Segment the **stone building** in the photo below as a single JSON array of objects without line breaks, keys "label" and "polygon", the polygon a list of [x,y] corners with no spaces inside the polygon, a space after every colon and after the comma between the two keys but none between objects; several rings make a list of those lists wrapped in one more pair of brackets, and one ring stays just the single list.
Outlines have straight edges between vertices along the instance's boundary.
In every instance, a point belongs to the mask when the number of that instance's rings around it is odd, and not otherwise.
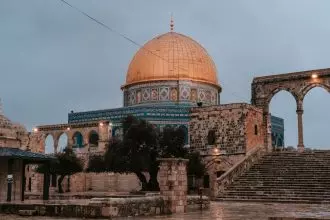
[{"label": "stone building", "polygon": [[263,147],[263,136],[265,131],[262,127],[262,110],[259,109],[251,105],[244,103],[237,103],[233,104],[228,104],[216,106],[191,108],[190,131],[190,145],[191,149],[206,149],[211,146],[216,148],[224,154],[236,154],[240,153],[244,154],[248,151],[255,147]]},{"label": "stone building", "polygon": [[[26,175],[25,174],[26,168],[29,164],[46,163],[54,158],[47,155],[34,152],[30,152],[37,149],[30,148],[30,143],[33,147],[37,145],[38,138],[34,135],[28,132],[25,127],[19,124],[11,122],[4,114],[0,105],[0,202],[16,200],[24,200],[25,182]],[[48,199],[48,187],[44,188],[44,199]],[[47,177],[40,181],[43,183],[48,180]],[[43,184],[41,187],[42,190],[44,185],[48,186],[48,184]]]},{"label": "stone building", "polygon": [[[35,127],[34,134],[40,141],[36,142],[35,148],[45,152],[45,139],[51,136],[54,142],[52,152],[60,151],[58,146],[61,135],[66,134],[67,138],[67,146],[72,146],[83,158],[88,158],[91,153],[102,153],[105,149],[105,144],[113,137],[120,137],[122,133],[121,122],[126,116],[131,115],[144,119],[155,125],[155,129],[161,130],[165,127],[169,126],[182,128],[185,132],[185,141],[188,148],[199,150],[212,146],[224,154],[234,154],[232,158],[237,158],[230,163],[233,163],[252,148],[262,146],[262,136],[263,130],[260,124],[260,111],[254,107],[245,103],[225,105],[220,105],[220,95],[222,88],[219,82],[217,70],[212,58],[200,44],[191,38],[182,34],[173,31],[173,22],[170,32],[157,36],[146,43],[142,48],[137,51],[128,67],[125,84],[121,87],[123,94],[123,108],[78,112],[71,111],[68,115],[68,123],[64,124],[46,125]],[[222,172],[227,169],[228,165],[221,163],[225,168],[219,168]],[[219,173],[218,169],[212,167],[212,173]],[[214,143],[208,140],[214,138]]]},{"label": "stone building", "polygon": [[[67,144],[72,146],[80,152],[102,151],[103,147],[99,145],[113,136],[121,136],[122,132],[121,123],[122,119],[128,115],[132,115],[146,120],[155,125],[156,129],[162,130],[165,126],[171,126],[180,127],[185,130],[186,136],[186,145],[190,144],[189,140],[190,128],[189,124],[190,118],[190,108],[200,105],[205,106],[216,106],[220,105],[220,95],[222,88],[218,80],[218,75],[215,63],[204,47],[191,38],[182,34],[173,31],[174,25],[172,22],[170,32],[157,36],[145,44],[142,48],[137,51],[128,67],[126,77],[126,81],[121,88],[123,92],[123,108],[78,112],[71,111],[68,115],[68,124],[63,124],[38,126],[36,129],[44,140],[50,135],[53,138],[54,144],[53,152],[58,151],[58,145],[59,139],[62,134],[67,134]],[[100,127],[98,123],[104,124],[103,136],[106,137],[101,140],[98,136]],[[93,132],[94,138],[93,144],[94,148],[91,145],[90,133]],[[44,141],[38,148],[45,149]]]},{"label": "stone building", "polygon": [[264,145],[264,136],[266,131],[263,127],[263,111],[249,104],[243,103],[234,103],[232,104],[226,104],[217,106],[197,107],[191,109],[190,128],[190,149],[200,151],[207,169],[207,174],[204,178],[203,185],[206,188],[210,188],[210,192],[214,192],[214,190],[217,186],[216,179],[232,167],[246,156],[246,154],[257,148],[262,148]]}]

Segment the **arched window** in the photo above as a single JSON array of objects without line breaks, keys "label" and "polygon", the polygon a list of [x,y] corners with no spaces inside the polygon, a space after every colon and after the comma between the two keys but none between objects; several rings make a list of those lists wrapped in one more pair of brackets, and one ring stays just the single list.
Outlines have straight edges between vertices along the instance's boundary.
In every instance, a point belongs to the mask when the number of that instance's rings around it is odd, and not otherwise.
[{"label": "arched window", "polygon": [[178,128],[181,129],[184,131],[184,143],[187,144],[188,144],[188,130],[186,126],[182,125]]},{"label": "arched window", "polygon": [[92,146],[98,146],[99,136],[97,132],[95,131],[91,131],[89,137],[89,144]]},{"label": "arched window", "polygon": [[214,145],[216,141],[216,139],[215,130],[209,130],[208,132],[207,141],[208,145]]},{"label": "arched window", "polygon": [[81,133],[79,132],[75,132],[73,136],[73,147],[76,148],[82,148],[83,146],[83,137]]}]

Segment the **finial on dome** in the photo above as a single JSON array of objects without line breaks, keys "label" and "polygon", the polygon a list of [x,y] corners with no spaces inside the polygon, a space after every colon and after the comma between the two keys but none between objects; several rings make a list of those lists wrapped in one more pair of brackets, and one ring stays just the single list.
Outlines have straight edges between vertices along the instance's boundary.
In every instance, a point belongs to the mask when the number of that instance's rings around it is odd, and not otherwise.
[{"label": "finial on dome", "polygon": [[173,32],[174,28],[173,14],[171,13],[170,27],[170,31]]}]

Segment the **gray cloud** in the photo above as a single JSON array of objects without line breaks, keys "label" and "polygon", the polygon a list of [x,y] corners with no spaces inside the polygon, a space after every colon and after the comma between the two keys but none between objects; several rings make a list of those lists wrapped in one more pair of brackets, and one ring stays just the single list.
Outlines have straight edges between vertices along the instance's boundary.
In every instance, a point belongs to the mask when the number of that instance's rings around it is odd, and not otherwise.
[{"label": "gray cloud", "polygon": [[[171,11],[175,19],[175,30],[192,37],[203,45],[213,58],[217,66],[220,82],[224,88],[221,98],[223,103],[246,101],[250,100],[250,84],[254,76],[330,67],[328,57],[330,33],[329,18],[330,1],[290,0],[266,1],[262,0],[212,1],[164,1],[142,0],[138,1],[118,0],[101,0],[97,1],[77,0],[67,0],[72,4],[138,42],[143,43],[157,35],[168,31]],[[22,122],[29,128],[39,124],[57,123],[66,122],[68,113],[71,109],[77,111],[118,107],[122,105],[122,95],[119,87],[124,83],[128,64],[138,48],[119,36],[101,27],[57,0],[0,0],[0,95],[3,100],[6,114],[13,120]],[[321,89],[315,89],[306,97],[304,120],[306,146],[328,147],[328,142],[326,136],[329,129],[329,95]],[[297,141],[295,103],[288,93],[280,93],[272,99],[271,108],[272,113],[284,118],[286,127],[286,144],[296,145]]]}]

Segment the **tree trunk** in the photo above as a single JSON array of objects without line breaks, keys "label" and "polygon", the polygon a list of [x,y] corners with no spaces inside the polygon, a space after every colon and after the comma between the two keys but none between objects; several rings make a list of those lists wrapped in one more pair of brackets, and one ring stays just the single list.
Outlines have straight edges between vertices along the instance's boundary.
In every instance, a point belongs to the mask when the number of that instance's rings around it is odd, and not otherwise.
[{"label": "tree trunk", "polygon": [[153,191],[158,191],[160,190],[158,181],[157,177],[159,169],[158,165],[154,164],[153,167],[152,165],[149,172],[150,178],[147,186],[148,190]]},{"label": "tree trunk", "polygon": [[142,187],[141,191],[143,191],[147,190],[147,182],[146,178],[142,172],[134,172],[139,179],[142,185]]},{"label": "tree trunk", "polygon": [[62,186],[62,182],[65,176],[66,175],[60,175],[59,179],[58,180],[58,191],[59,193],[63,193],[64,192]]}]

